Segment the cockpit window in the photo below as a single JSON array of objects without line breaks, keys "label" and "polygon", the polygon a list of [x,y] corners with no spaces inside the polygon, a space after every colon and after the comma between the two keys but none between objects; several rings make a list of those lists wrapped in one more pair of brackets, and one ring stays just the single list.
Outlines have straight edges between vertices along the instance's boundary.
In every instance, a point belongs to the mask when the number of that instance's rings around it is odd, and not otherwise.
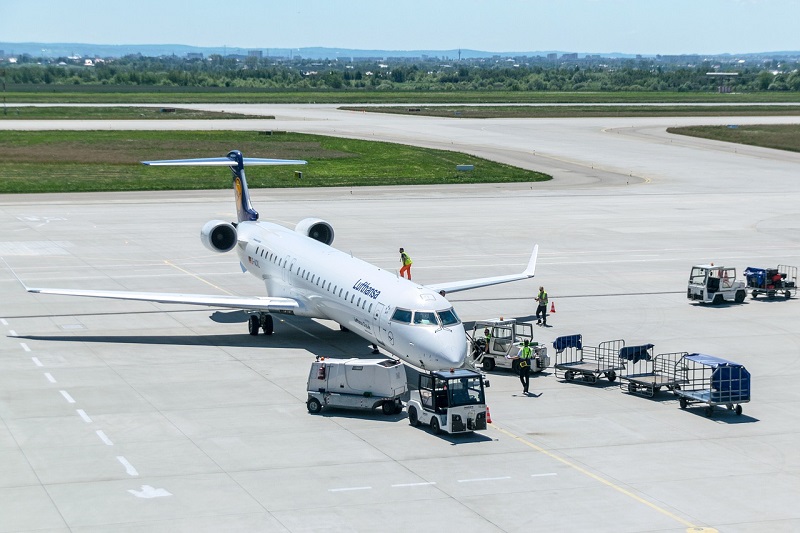
[{"label": "cockpit window", "polygon": [[414,319],[413,323],[416,325],[438,325],[438,322],[436,318],[436,314],[434,312],[422,311],[416,311],[414,314]]},{"label": "cockpit window", "polygon": [[441,322],[443,326],[448,326],[458,324],[460,321],[455,312],[451,307],[450,309],[442,311],[438,311],[437,313]]},{"label": "cockpit window", "polygon": [[409,324],[411,321],[412,316],[412,312],[409,310],[397,308],[393,314],[392,319],[394,321]]}]

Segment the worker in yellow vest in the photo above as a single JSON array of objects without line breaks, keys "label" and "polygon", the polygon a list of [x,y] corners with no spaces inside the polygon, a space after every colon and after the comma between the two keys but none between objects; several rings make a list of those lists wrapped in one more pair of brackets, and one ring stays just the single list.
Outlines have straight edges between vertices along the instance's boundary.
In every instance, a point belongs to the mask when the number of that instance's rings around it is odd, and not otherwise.
[{"label": "worker in yellow vest", "polygon": [[400,277],[403,277],[405,272],[406,277],[411,281],[411,267],[412,261],[409,255],[405,253],[404,248],[401,247],[399,250],[400,254],[400,259],[403,266],[401,267],[400,272]]},{"label": "worker in yellow vest", "polygon": [[529,343],[529,340],[525,339],[523,345],[519,350],[517,357],[519,361],[519,375],[523,388],[523,394],[527,394],[529,387],[529,381],[531,366],[533,359],[533,351]]}]

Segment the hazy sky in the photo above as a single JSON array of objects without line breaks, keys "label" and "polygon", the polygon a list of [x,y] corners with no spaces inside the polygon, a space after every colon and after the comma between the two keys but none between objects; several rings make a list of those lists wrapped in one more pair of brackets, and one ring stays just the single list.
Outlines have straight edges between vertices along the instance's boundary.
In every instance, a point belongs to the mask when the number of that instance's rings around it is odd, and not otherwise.
[{"label": "hazy sky", "polygon": [[269,49],[317,46],[362,49],[408,50],[466,48],[487,51],[560,51],[584,53],[625,53],[660,54],[744,52],[800,50],[800,0],[404,0],[396,1],[374,0],[236,0],[223,2],[218,0],[0,0],[0,42],[66,42],[104,44],[177,44]]}]

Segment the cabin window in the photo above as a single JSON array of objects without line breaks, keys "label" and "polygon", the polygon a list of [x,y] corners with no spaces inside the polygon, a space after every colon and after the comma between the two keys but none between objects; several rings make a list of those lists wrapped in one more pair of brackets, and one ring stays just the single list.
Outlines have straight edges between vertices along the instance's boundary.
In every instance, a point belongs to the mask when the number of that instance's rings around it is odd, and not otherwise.
[{"label": "cabin window", "polygon": [[356,304],[357,306],[361,306],[361,298],[359,297],[357,302]]},{"label": "cabin window", "polygon": [[343,289],[339,289],[339,297],[343,297],[342,296]]},{"label": "cabin window", "polygon": [[435,313],[426,311],[416,311],[414,314],[414,318],[413,323],[416,325],[438,325]]},{"label": "cabin window", "polygon": [[351,304],[354,303],[355,297],[355,293],[351,298],[350,300]]},{"label": "cabin window", "polygon": [[411,322],[412,312],[409,310],[397,308],[392,316],[392,320],[398,322],[408,324]]},{"label": "cabin window", "polygon": [[458,324],[460,321],[455,312],[453,308],[442,311],[437,311],[438,316],[443,326],[446,326]]},{"label": "cabin window", "polygon": [[371,302],[369,308],[368,312],[370,312],[371,314],[373,304]]}]

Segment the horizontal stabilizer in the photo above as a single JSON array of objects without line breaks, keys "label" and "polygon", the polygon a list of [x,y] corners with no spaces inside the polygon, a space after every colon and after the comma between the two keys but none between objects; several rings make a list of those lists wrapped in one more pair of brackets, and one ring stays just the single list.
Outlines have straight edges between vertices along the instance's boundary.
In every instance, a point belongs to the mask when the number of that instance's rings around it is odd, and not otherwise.
[{"label": "horizontal stabilizer", "polygon": [[538,253],[538,243],[534,247],[527,266],[522,273],[475,279],[429,285],[427,287],[437,292],[444,290],[447,293],[457,292],[482,287],[522,280],[534,277],[536,264]]},{"label": "horizontal stabilizer", "polygon": [[[237,162],[227,157],[218,157],[214,158],[183,159],[173,160],[142,161],[142,164],[154,166],[165,166],[169,165],[176,166],[236,166]],[[308,163],[304,160],[270,159],[265,158],[243,158],[244,165],[303,165]]]}]

